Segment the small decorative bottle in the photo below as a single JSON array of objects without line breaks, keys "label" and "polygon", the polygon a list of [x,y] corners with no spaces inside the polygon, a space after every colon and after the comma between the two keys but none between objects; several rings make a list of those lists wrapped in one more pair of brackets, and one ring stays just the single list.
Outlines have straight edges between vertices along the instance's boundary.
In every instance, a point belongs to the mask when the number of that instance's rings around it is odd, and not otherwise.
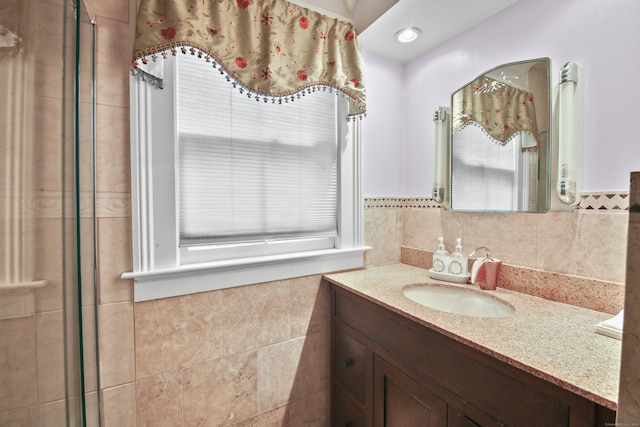
[{"label": "small decorative bottle", "polygon": [[468,275],[468,258],[463,252],[461,242],[462,238],[457,238],[457,244],[455,248],[455,252],[451,255],[451,259],[448,272],[449,274],[458,276],[461,275]]},{"label": "small decorative bottle", "polygon": [[443,241],[444,240],[443,236],[438,238],[439,242],[438,249],[433,253],[432,271],[439,273],[447,273],[449,266],[449,258],[450,260],[449,252],[445,248]]}]

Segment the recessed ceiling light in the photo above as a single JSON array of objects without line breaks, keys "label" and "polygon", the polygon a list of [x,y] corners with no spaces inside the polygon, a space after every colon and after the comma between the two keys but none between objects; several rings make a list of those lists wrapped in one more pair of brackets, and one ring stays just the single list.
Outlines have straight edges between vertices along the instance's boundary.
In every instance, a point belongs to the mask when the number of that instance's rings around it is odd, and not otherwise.
[{"label": "recessed ceiling light", "polygon": [[412,27],[406,28],[397,32],[395,35],[396,40],[402,43],[409,43],[414,41],[421,35],[421,31],[418,28]]}]

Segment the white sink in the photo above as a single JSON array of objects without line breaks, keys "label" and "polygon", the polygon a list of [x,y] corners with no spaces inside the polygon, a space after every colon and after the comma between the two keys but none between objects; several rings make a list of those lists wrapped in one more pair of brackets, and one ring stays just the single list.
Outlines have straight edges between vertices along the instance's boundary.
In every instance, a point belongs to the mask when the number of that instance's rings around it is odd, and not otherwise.
[{"label": "white sink", "polygon": [[515,308],[506,302],[477,290],[451,286],[424,284],[426,285],[409,286],[402,291],[406,297],[421,305],[441,311],[456,314],[477,317],[490,317],[492,318],[512,316],[515,312]]}]

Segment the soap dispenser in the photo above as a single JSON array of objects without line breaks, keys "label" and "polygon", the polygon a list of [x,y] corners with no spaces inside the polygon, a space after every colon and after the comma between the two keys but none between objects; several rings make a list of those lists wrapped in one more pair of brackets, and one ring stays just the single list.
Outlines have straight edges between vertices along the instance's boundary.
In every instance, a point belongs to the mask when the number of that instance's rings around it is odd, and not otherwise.
[{"label": "soap dispenser", "polygon": [[437,273],[447,273],[449,265],[449,258],[450,260],[449,252],[445,249],[443,236],[438,238],[439,242],[438,248],[433,255],[432,270]]},{"label": "soap dispenser", "polygon": [[464,276],[468,275],[468,257],[463,252],[461,241],[461,238],[457,238],[457,242],[454,253],[451,256],[448,273],[452,275],[460,276]]}]

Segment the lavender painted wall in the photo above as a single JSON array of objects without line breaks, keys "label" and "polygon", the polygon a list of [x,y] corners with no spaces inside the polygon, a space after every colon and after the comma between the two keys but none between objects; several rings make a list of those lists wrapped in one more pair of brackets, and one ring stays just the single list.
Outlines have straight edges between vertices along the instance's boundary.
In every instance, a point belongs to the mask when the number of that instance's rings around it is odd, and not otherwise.
[{"label": "lavender painted wall", "polygon": [[397,197],[403,193],[402,185],[406,180],[403,174],[403,162],[406,133],[404,84],[404,66],[374,55],[370,55],[365,52],[364,56],[365,66],[367,94],[367,116],[362,123],[362,157],[363,179],[362,188],[364,196],[371,197]]},{"label": "lavender painted wall", "polygon": [[[407,197],[430,195],[433,142],[432,112],[439,105],[450,105],[450,93],[486,70],[502,63],[547,56],[551,58],[553,82],[557,84],[560,68],[568,61],[579,61],[585,66],[585,108],[584,191],[629,190],[629,171],[640,169],[640,140],[634,126],[640,116],[640,104],[635,90],[640,64],[636,43],[640,41],[640,26],[636,23],[640,13],[640,0],[521,0],[506,9],[405,66],[401,72],[395,67],[388,71],[382,69],[382,60],[365,54],[370,115],[363,123],[363,144],[367,152],[364,158],[364,196],[389,195]],[[390,92],[398,83],[389,79],[403,75],[403,115],[397,116],[397,101]],[[386,176],[394,174],[400,178],[400,184],[385,187],[376,174],[388,159]],[[389,144],[389,131],[380,132],[393,124],[395,140],[402,138],[402,150],[397,143]],[[390,145],[403,154],[400,162],[390,156]],[[385,124],[378,122],[378,117],[387,117]],[[381,88],[387,91],[383,94],[377,93]]]}]

